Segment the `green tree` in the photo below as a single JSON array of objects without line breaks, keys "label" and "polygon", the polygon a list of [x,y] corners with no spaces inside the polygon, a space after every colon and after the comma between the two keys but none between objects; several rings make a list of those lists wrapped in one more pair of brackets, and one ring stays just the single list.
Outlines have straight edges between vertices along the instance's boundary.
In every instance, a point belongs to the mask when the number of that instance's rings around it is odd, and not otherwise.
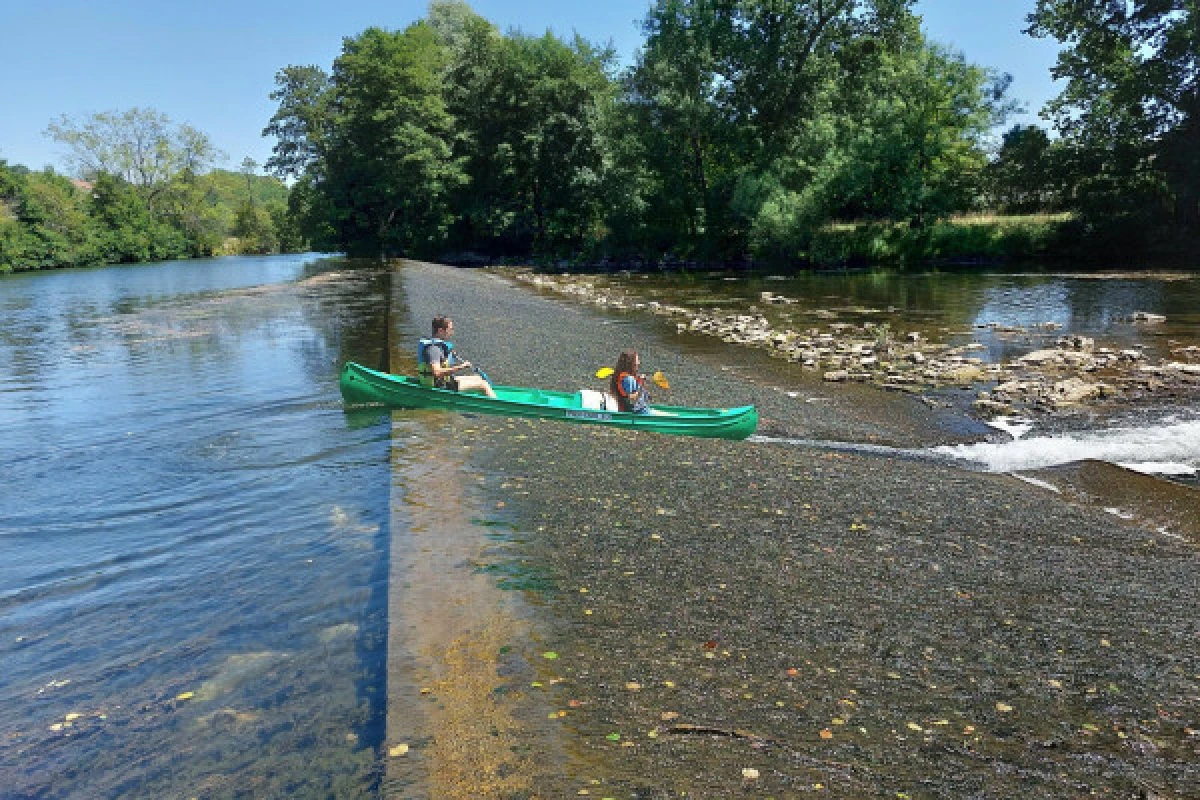
[{"label": "green tree", "polygon": [[187,124],[175,126],[167,115],[150,109],[134,108],[124,112],[102,112],[77,120],[64,116],[49,125],[45,133],[68,148],[67,160],[81,178],[91,179],[103,173],[110,174],[137,188],[152,207],[171,182],[186,173],[197,174],[204,171],[221,155],[205,134]]},{"label": "green tree", "polygon": [[1062,183],[1061,148],[1055,148],[1046,131],[1039,127],[1016,125],[1004,134],[1002,144],[995,158],[986,169],[985,184],[992,203],[999,210],[1019,214],[1057,210],[1062,204]]},{"label": "green tree", "polygon": [[845,137],[845,168],[830,204],[834,216],[845,218],[878,218],[906,220],[922,227],[929,217],[936,218],[971,207],[978,197],[990,131],[1005,118],[1011,107],[1003,99],[1011,78],[968,63],[962,54],[928,42],[917,30],[903,46],[884,55],[868,89],[849,107],[855,112],[843,118]]},{"label": "green tree", "polygon": [[835,84],[854,84],[877,66],[871,54],[893,46],[895,31],[912,22],[909,0],[831,0],[806,4],[739,0],[656,0],[645,22],[647,42],[630,76],[628,99],[645,138],[644,152],[652,179],[648,213],[665,226],[660,238],[685,244],[683,250],[710,256],[740,255],[760,210],[794,170],[778,168],[780,160],[798,163],[797,149],[812,141],[814,128],[830,129],[839,110],[829,105]]},{"label": "green tree", "polygon": [[902,221],[921,229],[934,219],[978,204],[991,129],[1005,118],[1011,107],[1004,99],[1009,77],[968,63],[962,55],[926,40],[915,17],[893,22],[884,35],[849,40],[837,58],[854,66],[836,70],[811,99],[812,112],[795,126],[787,148],[773,159],[757,181],[744,180],[738,202],[754,218],[749,241],[760,256],[789,259],[806,250],[815,231],[834,219]]},{"label": "green tree", "polygon": [[98,245],[103,263],[141,262],[183,258],[192,255],[191,243],[182,231],[152,209],[142,192],[124,180],[108,173],[102,173],[96,178],[93,190],[93,214],[101,227]]},{"label": "green tree", "polygon": [[1040,0],[1029,18],[1031,35],[1055,38],[1064,45],[1052,74],[1066,81],[1066,89],[1044,110],[1063,136],[1074,161],[1074,202],[1097,233],[1111,231],[1113,222],[1126,221],[1125,231],[1150,231],[1166,217],[1179,230],[1194,237],[1200,230],[1200,8],[1194,0]]},{"label": "green tree", "polygon": [[515,33],[501,38],[490,24],[477,17],[459,17],[455,30],[446,39],[453,57],[447,76],[448,108],[456,120],[455,154],[463,164],[470,183],[454,197],[462,238],[491,250],[576,253],[594,237],[602,214],[597,189],[604,168],[599,129],[600,108],[612,95],[609,73],[613,55],[610,49],[597,49],[578,36],[569,45],[548,33],[538,38]]},{"label": "green tree", "polygon": [[371,28],[347,41],[334,66],[331,121],[317,185],[326,195],[335,214],[333,226],[342,245],[348,250],[376,254],[417,254],[434,252],[443,241],[451,220],[447,202],[448,193],[464,181],[460,165],[452,156],[453,120],[444,107],[442,79],[446,55],[430,26],[420,21],[400,33]]},{"label": "green tree", "polygon": [[287,66],[275,76],[276,88],[270,95],[270,99],[278,103],[279,107],[261,134],[276,138],[272,154],[265,166],[267,170],[283,177],[298,177],[318,168],[327,149],[326,137],[329,131],[332,95],[332,88],[329,76],[317,66]]}]

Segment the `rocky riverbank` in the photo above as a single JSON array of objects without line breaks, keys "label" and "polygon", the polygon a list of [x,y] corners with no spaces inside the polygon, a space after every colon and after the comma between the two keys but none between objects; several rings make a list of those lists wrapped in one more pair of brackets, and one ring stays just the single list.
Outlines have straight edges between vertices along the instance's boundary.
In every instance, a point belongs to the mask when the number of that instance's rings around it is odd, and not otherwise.
[{"label": "rocky riverbank", "polygon": [[[807,309],[782,316],[786,324],[776,323],[758,307],[790,307],[798,301],[774,292],[761,292],[758,305],[738,310],[700,309],[655,301],[624,288],[617,290],[596,285],[588,276],[565,274],[546,275],[524,270],[508,271],[517,282],[604,309],[643,312],[672,320],[678,332],[715,337],[726,343],[757,348],[822,375],[825,381],[867,383],[889,390],[922,393],[949,387],[970,388],[978,393],[973,406],[981,417],[1023,413],[1045,413],[1080,407],[1124,406],[1137,402],[1200,398],[1200,346],[1171,342],[1169,357],[1152,360],[1139,348],[1116,349],[1097,345],[1094,339],[1064,331],[1054,322],[1031,327],[989,325],[990,332],[1010,340],[1040,341],[1046,345],[1001,363],[988,363],[977,354],[987,348],[976,340],[958,345],[932,340],[920,332],[902,330],[888,322],[889,310],[856,308],[856,316],[875,316],[881,321],[851,322],[842,320],[837,309]],[[1139,311],[1119,324],[1153,326],[1166,321],[1159,315]]]}]

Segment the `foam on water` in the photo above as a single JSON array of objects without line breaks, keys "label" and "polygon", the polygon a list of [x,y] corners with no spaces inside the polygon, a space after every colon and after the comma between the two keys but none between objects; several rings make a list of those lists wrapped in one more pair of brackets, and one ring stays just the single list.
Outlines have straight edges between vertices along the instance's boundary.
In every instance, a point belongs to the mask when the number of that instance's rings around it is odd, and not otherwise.
[{"label": "foam on water", "polygon": [[1146,474],[1182,476],[1195,475],[1200,471],[1200,467],[1188,464],[1169,462],[1120,462],[1119,466],[1129,470]]},{"label": "foam on water", "polygon": [[989,426],[1005,432],[1012,436],[1014,440],[1022,438],[1028,432],[1033,429],[1034,425],[1033,421],[1026,418],[1020,417],[999,416],[987,422]]},{"label": "foam on water", "polygon": [[1195,474],[1200,468],[1200,420],[1169,419],[1146,427],[1124,427],[1042,436],[1027,436],[1008,442],[995,443],[991,442],[935,447],[931,452],[958,460],[972,463],[992,472],[1009,472],[1045,468],[1090,459],[1101,460],[1156,474]]}]

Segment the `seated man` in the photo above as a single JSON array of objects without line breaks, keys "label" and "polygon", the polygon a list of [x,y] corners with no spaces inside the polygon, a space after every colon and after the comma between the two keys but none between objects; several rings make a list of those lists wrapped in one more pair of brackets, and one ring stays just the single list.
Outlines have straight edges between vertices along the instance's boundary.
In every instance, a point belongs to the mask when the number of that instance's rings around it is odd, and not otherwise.
[{"label": "seated man", "polygon": [[482,393],[492,398],[496,396],[489,383],[478,375],[461,375],[455,374],[472,367],[469,361],[458,361],[453,352],[453,344],[448,340],[454,330],[453,322],[449,317],[437,316],[432,321],[432,339],[421,339],[418,349],[418,375],[423,385],[458,391]]}]

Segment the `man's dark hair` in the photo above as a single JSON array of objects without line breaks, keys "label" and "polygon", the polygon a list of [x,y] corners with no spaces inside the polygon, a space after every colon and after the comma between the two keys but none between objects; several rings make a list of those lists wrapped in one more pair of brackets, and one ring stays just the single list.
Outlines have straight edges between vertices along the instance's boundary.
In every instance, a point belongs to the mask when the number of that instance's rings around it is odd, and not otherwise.
[{"label": "man's dark hair", "polygon": [[450,318],[440,315],[433,317],[432,324],[432,333],[436,338],[438,331],[448,328],[450,322]]}]

